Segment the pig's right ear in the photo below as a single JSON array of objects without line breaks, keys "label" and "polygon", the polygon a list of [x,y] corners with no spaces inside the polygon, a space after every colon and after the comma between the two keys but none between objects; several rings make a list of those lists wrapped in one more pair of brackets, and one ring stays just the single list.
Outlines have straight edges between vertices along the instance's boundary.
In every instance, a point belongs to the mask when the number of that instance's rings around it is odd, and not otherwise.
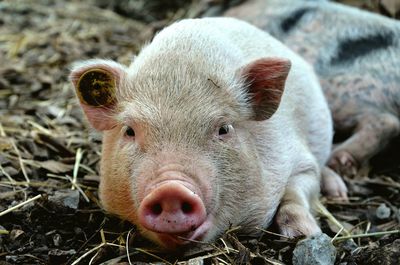
[{"label": "pig's right ear", "polygon": [[254,114],[253,119],[259,121],[270,118],[275,112],[279,106],[284,90],[285,82],[289,72],[291,65],[289,60],[282,58],[263,58],[252,62],[240,69],[240,75],[244,79],[247,86],[250,103],[253,109]]},{"label": "pig's right ear", "polygon": [[113,61],[96,59],[79,63],[74,65],[70,75],[70,79],[74,86],[76,94],[80,102],[82,108],[90,124],[97,130],[108,130],[114,127],[116,123],[113,117],[117,102],[116,99],[116,90],[126,73],[125,67]]}]

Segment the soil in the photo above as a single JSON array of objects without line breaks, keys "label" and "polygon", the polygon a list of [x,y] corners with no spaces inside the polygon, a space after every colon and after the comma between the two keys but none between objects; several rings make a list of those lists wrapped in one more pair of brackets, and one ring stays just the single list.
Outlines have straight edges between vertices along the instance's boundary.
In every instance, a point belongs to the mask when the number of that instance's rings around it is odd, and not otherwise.
[{"label": "soil", "polygon": [[[214,14],[241,1],[185,1],[181,0],[167,1],[126,0],[122,1],[93,0],[89,1],[43,0],[31,1],[27,0],[15,1],[0,1],[0,265],[11,264],[144,264],[148,263],[163,264],[292,264],[292,255],[298,239],[290,240],[267,231],[260,238],[239,237],[234,226],[213,244],[201,244],[198,248],[179,253],[163,253],[139,235],[134,226],[104,212],[99,205],[97,190],[99,181],[98,172],[101,136],[88,128],[68,80],[69,68],[74,61],[98,57],[112,59],[127,65],[144,43],[150,40],[156,31],[176,20],[185,17],[198,17],[205,13]],[[353,178],[347,178],[350,198],[349,202],[332,201],[322,197],[322,203],[318,210],[322,231],[331,237],[337,236],[333,242],[337,251],[335,264],[400,264],[400,160],[399,155],[400,139],[396,139],[383,153],[376,157]],[[393,17],[398,16],[398,10],[388,9],[377,1],[354,1],[344,1]],[[277,232],[273,226],[268,231]]]}]

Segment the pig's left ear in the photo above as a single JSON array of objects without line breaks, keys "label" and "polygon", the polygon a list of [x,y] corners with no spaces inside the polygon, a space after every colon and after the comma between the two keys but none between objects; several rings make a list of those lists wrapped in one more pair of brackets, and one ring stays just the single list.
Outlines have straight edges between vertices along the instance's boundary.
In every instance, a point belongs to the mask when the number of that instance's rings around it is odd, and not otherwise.
[{"label": "pig's left ear", "polygon": [[279,106],[284,89],[286,79],[288,75],[291,65],[289,60],[281,58],[262,58],[250,63],[242,68],[240,71],[240,75],[244,78],[247,85],[250,99],[254,114],[253,119],[259,121],[270,118],[275,112]]},{"label": "pig's left ear", "polygon": [[70,75],[70,79],[74,86],[76,94],[80,102],[80,104],[90,124],[96,129],[101,131],[110,129],[114,127],[116,123],[113,116],[117,104],[116,95],[116,91],[126,73],[125,67],[113,61],[96,59],[79,63],[74,66]]}]

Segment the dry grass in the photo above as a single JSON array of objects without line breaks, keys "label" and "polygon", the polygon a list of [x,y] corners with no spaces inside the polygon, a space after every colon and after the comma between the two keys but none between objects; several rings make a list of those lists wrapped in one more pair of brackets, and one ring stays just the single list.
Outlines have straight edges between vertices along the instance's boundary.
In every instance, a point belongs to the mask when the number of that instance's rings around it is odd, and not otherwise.
[{"label": "dry grass", "polygon": [[[258,238],[237,237],[238,227],[233,227],[213,244],[198,242],[198,247],[183,253],[163,253],[143,239],[131,225],[103,213],[99,206],[97,195],[100,142],[99,134],[88,130],[67,78],[72,61],[96,57],[113,59],[128,65],[133,56],[155,31],[174,20],[184,17],[195,17],[204,12],[206,7],[205,2],[194,1],[183,7],[166,6],[163,14],[149,14],[141,21],[124,18],[109,10],[102,9],[81,1],[39,0],[34,3],[25,1],[4,1],[0,3],[0,135],[0,262],[7,261],[12,264],[108,264],[132,264],[145,261],[160,262],[166,264],[290,264],[292,252],[296,241],[280,236],[273,228],[261,229],[263,236]],[[355,179],[347,179],[351,193],[349,202],[324,200],[318,207],[323,231],[333,238],[332,242],[338,247],[337,262],[367,262],[382,246],[392,244],[399,236],[400,208],[399,181],[399,168],[397,164],[389,168],[384,166],[384,175],[363,170]],[[78,189],[80,199],[78,209],[72,209],[55,203],[49,198],[57,191],[71,192]],[[389,216],[380,219],[376,212],[383,203],[390,211]],[[138,10],[139,6],[134,6],[131,10]]]}]

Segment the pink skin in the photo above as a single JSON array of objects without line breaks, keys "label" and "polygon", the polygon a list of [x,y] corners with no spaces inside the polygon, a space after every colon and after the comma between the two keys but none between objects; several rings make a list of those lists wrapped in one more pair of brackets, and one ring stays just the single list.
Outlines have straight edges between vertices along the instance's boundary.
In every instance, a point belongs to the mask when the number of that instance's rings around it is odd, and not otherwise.
[{"label": "pink skin", "polygon": [[203,203],[200,197],[194,192],[185,187],[177,181],[171,180],[173,181],[166,181],[162,183],[144,198],[139,208],[139,222],[147,229],[158,233],[177,234],[186,233],[195,229],[206,219],[206,211]]},{"label": "pink skin", "polygon": [[348,151],[338,149],[340,150],[335,150],[332,154],[330,159],[328,162],[329,167],[336,171],[337,172],[341,175],[350,176],[355,176],[359,167],[359,166],[355,159]]},{"label": "pink skin", "polygon": [[[288,104],[282,104],[284,110],[270,124],[252,123],[270,118],[280,103],[284,85],[291,64],[287,59],[265,58],[245,66],[239,74],[247,78],[249,97],[243,95],[244,90],[225,94],[219,86],[214,84],[219,89],[205,87],[203,75],[188,75],[195,86],[183,84],[178,91],[164,89],[164,87],[176,87],[174,75],[181,75],[180,67],[177,72],[168,72],[172,67],[167,67],[166,84],[151,83],[148,90],[147,82],[153,82],[152,78],[136,76],[136,81],[146,87],[133,87],[126,85],[118,88],[122,90],[133,89],[127,95],[128,102],[124,101],[107,115],[93,106],[93,112],[84,109],[89,121],[100,130],[108,129],[108,122],[104,128],[95,114],[116,120],[118,126],[105,132],[103,139],[101,195],[105,208],[136,224],[143,235],[167,249],[175,249],[192,241],[212,241],[230,225],[243,225],[244,232],[257,233],[254,227],[266,225],[270,221],[282,196],[283,205],[280,209],[282,231],[289,235],[297,231],[307,235],[320,230],[308,210],[308,204],[302,201],[312,201],[312,193],[318,191],[316,164],[311,153],[304,152],[304,162],[299,155],[290,156],[291,146],[296,150],[309,150],[295,147],[297,143],[303,147],[302,140],[296,132],[306,132],[307,127],[296,127],[300,123],[289,117],[284,118],[285,113],[292,113],[290,104],[302,106],[303,101],[288,98]],[[288,148],[268,147],[270,141],[274,144],[274,137],[281,137],[279,131],[286,124],[295,126],[289,135],[294,142]],[[218,133],[222,125],[228,126],[230,122],[238,122],[237,133]],[[287,156],[288,162],[297,161],[292,167],[280,158]],[[221,77],[223,84],[232,78],[233,70],[229,77]],[[192,93],[196,88],[205,89],[201,94]],[[249,216],[240,209],[252,210]],[[126,127],[132,127],[134,134],[128,132]],[[307,168],[307,173],[294,175],[294,172],[304,172]],[[140,93],[143,88],[147,91],[142,97]],[[189,122],[187,113],[194,117]],[[324,114],[324,120],[328,121],[329,116]],[[277,165],[262,166],[271,162]],[[227,125],[221,118],[230,121]],[[282,170],[282,179],[277,173]],[[288,178],[295,178],[290,184]],[[325,145],[326,151],[331,146]],[[278,165],[281,160],[285,165]],[[136,88],[138,93],[133,97]],[[266,187],[271,182],[271,188]],[[175,103],[182,102],[182,106]]]},{"label": "pink skin", "polygon": [[[158,242],[167,248],[172,249],[190,242],[190,240],[201,240],[210,228],[212,223],[208,215],[203,198],[205,194],[185,175],[178,171],[166,170],[161,170],[161,174],[156,183],[148,183],[144,190],[143,196],[138,211],[138,223],[145,229],[150,232],[156,237]],[[163,168],[167,168],[171,169],[171,165]]]}]

